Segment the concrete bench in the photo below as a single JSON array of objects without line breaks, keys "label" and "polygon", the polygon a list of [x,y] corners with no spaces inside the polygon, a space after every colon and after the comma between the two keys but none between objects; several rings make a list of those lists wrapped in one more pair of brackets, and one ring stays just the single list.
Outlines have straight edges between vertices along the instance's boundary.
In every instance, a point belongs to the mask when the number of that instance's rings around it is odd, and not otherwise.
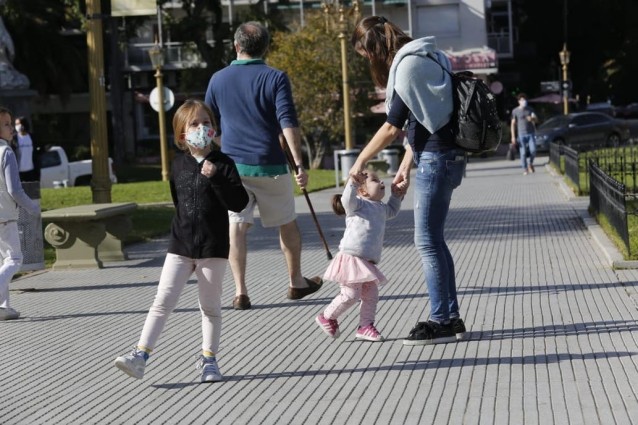
[{"label": "concrete bench", "polygon": [[45,227],[44,238],[56,249],[56,260],[52,269],[95,268],[103,268],[103,261],[119,261],[128,259],[123,250],[123,241],[133,227],[130,215],[137,207],[137,203],[106,203],[104,204],[92,204],[49,210],[42,213],[42,221],[50,223]]}]

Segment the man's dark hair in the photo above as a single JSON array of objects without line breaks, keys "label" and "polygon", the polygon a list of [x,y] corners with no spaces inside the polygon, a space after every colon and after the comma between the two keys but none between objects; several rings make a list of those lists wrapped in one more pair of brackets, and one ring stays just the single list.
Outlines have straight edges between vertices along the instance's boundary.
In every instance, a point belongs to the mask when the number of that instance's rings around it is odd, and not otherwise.
[{"label": "man's dark hair", "polygon": [[239,47],[240,53],[245,54],[253,58],[262,58],[265,54],[269,46],[270,38],[267,28],[260,23],[255,21],[251,21],[241,24],[236,31],[234,37],[234,41]]},{"label": "man's dark hair", "polygon": [[527,99],[527,95],[526,94],[521,92],[517,96],[517,100],[521,100],[519,99],[523,98]]}]

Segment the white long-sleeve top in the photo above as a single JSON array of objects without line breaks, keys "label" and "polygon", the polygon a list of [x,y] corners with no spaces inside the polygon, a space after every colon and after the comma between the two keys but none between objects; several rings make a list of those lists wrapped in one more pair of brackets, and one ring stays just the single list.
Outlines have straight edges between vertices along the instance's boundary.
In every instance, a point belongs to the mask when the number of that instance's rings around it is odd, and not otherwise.
[{"label": "white long-sleeve top", "polygon": [[24,191],[19,179],[19,174],[17,161],[14,153],[5,140],[0,139],[0,172],[2,175],[0,178],[0,222],[15,221],[18,219],[18,206],[25,208],[29,214],[35,215],[39,214],[39,205],[29,197]]},{"label": "white long-sleeve top", "polygon": [[401,198],[391,195],[387,204],[381,201],[372,201],[357,195],[358,186],[349,181],[346,185],[341,200],[346,212],[346,229],[340,243],[339,248],[341,252],[359,257],[375,263],[379,263],[381,256],[385,231],[386,221],[397,216],[401,205]]}]

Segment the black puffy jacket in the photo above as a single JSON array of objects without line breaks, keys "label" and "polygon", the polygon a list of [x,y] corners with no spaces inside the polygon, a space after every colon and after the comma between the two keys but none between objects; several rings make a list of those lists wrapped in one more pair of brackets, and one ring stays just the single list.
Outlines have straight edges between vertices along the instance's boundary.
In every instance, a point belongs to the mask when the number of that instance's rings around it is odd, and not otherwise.
[{"label": "black puffy jacket", "polygon": [[191,258],[228,258],[229,248],[229,229],[228,210],[239,212],[244,209],[248,201],[248,196],[243,186],[234,162],[231,158],[219,151],[213,151],[205,158],[214,164],[217,169],[216,173],[209,178],[201,174],[202,165],[189,154],[178,154],[172,164],[170,184],[171,193],[176,212],[172,222],[171,239],[167,252]]}]

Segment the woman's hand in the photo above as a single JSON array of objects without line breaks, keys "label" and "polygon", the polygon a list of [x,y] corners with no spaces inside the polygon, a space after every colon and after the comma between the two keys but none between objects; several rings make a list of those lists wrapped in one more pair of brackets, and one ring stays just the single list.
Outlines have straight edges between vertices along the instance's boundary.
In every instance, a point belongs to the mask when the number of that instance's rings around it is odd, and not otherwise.
[{"label": "woman's hand", "polygon": [[402,197],[407,193],[407,188],[409,184],[409,183],[405,180],[401,182],[397,184],[398,183],[392,183],[391,186],[391,191],[394,196],[403,198]]},{"label": "woman's hand", "polygon": [[393,180],[392,185],[396,185],[402,192],[403,196],[406,193],[410,183],[409,177],[409,173],[410,172],[406,173],[399,171],[395,176]]},{"label": "woman's hand", "polygon": [[406,193],[410,183],[410,173],[413,163],[413,152],[410,146],[411,145],[407,145],[403,159],[395,176],[392,183],[400,187],[404,194]]},{"label": "woman's hand", "polygon": [[361,185],[365,184],[367,177],[367,173],[365,172],[366,168],[357,160],[351,168],[349,172],[349,176],[357,185]]}]

